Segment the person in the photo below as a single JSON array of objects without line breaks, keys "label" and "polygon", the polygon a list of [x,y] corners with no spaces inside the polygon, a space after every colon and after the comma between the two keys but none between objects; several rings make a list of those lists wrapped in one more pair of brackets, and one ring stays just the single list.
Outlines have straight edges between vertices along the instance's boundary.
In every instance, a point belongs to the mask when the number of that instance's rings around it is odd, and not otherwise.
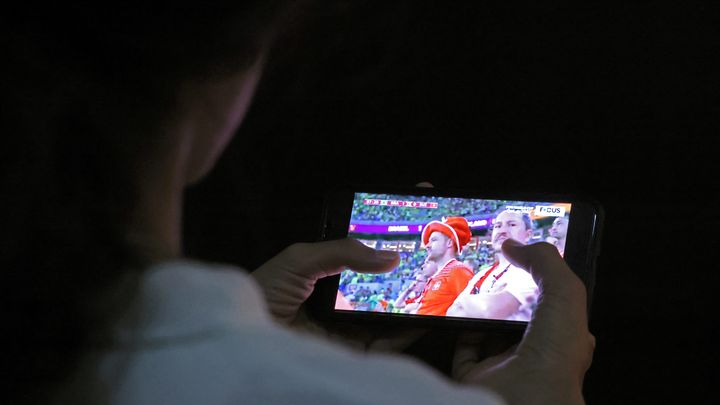
[{"label": "person", "polygon": [[564,256],[564,252],[566,243],[567,235],[568,223],[568,219],[564,217],[557,217],[553,222],[548,232],[550,237],[554,239],[551,244],[556,246],[561,256]]},{"label": "person", "polygon": [[415,314],[419,305],[419,301],[429,278],[437,271],[437,263],[426,258],[420,268],[415,274],[415,280],[399,294],[394,303],[394,307],[402,309],[404,313],[408,313]]},{"label": "person", "polygon": [[365,353],[301,332],[302,306],[319,278],[341,272],[346,266],[367,273],[387,272],[398,264],[398,254],[376,251],[350,239],[290,246],[250,274],[234,266],[200,262],[182,255],[182,190],[206,176],[242,121],[263,70],[263,59],[280,17],[278,1],[229,2],[220,8],[197,4],[175,9],[164,7],[97,9],[91,4],[62,4],[63,15],[50,8],[13,8],[4,14],[5,44],[1,154],[0,267],[5,278],[0,287],[4,309],[3,341],[6,351],[0,366],[7,387],[2,393],[1,403],[229,404],[302,403],[483,403],[582,403],[582,379],[591,362],[594,340],[587,327],[585,288],[550,245],[524,247],[507,240],[501,248],[510,262],[533,273],[545,295],[520,345],[496,357],[480,359],[476,344],[465,343],[457,349],[452,381],[413,360],[394,355]]},{"label": "person", "polygon": [[497,215],[493,221],[491,239],[493,247],[497,251],[495,263],[488,269],[477,273],[458,296],[447,312],[448,316],[528,321],[537,302],[538,288],[530,273],[523,269],[513,265],[502,253],[502,243],[509,239],[517,241],[524,245],[528,243],[532,235],[532,224],[528,215],[521,212],[505,210]]},{"label": "person", "polygon": [[423,315],[445,316],[448,309],[473,276],[473,271],[455,257],[460,254],[462,249],[469,241],[472,235],[469,225],[466,219],[462,217],[449,217],[440,221],[431,221],[422,229],[421,238],[427,250],[427,260],[437,262],[437,271],[429,279],[421,296],[416,314]]}]

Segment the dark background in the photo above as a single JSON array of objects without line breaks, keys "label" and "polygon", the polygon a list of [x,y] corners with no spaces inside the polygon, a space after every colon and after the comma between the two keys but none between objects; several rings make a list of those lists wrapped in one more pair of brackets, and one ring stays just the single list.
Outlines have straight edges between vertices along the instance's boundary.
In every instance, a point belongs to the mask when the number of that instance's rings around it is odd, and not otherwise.
[{"label": "dark background", "polygon": [[717,7],[696,5],[665,9],[655,5],[605,7],[539,5],[528,8],[497,7],[477,2],[382,2],[337,1],[309,7],[280,37],[246,122],[211,176],[188,192],[186,242],[188,252],[203,259],[225,261],[253,269],[293,242],[317,240],[323,192],[339,185],[355,183],[410,185],[427,179],[439,187],[578,193],[593,196],[604,205],[607,217],[590,327],[598,341],[593,365],[586,378],[585,391],[589,404],[688,401],[714,403],[718,354],[717,251],[720,246],[718,139],[720,107]]}]

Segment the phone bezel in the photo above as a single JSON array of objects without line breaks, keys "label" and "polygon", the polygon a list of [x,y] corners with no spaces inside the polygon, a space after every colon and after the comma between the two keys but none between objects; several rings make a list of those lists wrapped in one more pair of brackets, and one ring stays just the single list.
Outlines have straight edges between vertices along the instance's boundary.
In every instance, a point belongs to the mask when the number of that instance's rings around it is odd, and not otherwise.
[{"label": "phone bezel", "polygon": [[[596,261],[600,251],[600,240],[604,213],[601,205],[593,199],[563,194],[520,192],[477,191],[429,188],[405,188],[378,186],[359,186],[331,191],[326,194],[321,225],[321,240],[330,240],[348,237],[348,230],[355,193],[363,193],[426,196],[528,201],[564,202],[573,204],[564,257],[566,261],[583,282],[587,290],[589,315],[595,279]],[[484,330],[490,329],[513,330],[524,329],[528,322],[454,317],[443,317],[420,315],[339,310],[334,309],[340,275],[336,275],[319,280],[308,304],[313,316],[326,321],[342,323],[435,328],[473,330],[477,329]]]}]

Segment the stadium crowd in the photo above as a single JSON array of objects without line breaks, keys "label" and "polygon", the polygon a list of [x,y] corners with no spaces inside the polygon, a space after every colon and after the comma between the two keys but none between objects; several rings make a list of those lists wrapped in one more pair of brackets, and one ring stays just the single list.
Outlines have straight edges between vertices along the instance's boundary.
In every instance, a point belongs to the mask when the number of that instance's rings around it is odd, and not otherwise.
[{"label": "stadium crowd", "polygon": [[[407,221],[426,222],[446,216],[469,216],[495,213],[499,208],[509,202],[490,200],[468,200],[456,198],[428,197],[417,198],[408,196],[394,195],[361,194],[353,203],[353,220],[366,221],[391,222]],[[396,200],[401,201],[418,201],[438,203],[438,208],[420,208],[365,204],[364,199]]]}]

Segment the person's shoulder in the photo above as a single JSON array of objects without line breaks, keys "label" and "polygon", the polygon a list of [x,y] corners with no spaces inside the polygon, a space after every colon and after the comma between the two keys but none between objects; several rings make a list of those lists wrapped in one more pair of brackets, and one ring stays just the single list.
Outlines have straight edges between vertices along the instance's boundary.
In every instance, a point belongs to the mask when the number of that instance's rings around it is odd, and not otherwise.
[{"label": "person's shoulder", "polygon": [[471,276],[474,274],[471,268],[462,262],[458,260],[454,260],[449,263],[444,270],[447,270],[448,273],[465,275],[468,274]]},{"label": "person's shoulder", "polygon": [[519,267],[514,266],[510,266],[505,276],[508,280],[511,279],[525,282],[530,284],[535,285],[535,282],[531,274],[526,270]]},{"label": "person's shoulder", "polygon": [[238,285],[253,284],[254,282],[247,272],[242,268],[227,264],[206,262],[189,259],[176,259],[157,263],[151,266],[146,270],[145,277],[146,282],[168,282],[170,279],[179,284],[184,284],[189,283],[195,286],[204,284],[229,283]]},{"label": "person's shoulder", "polygon": [[146,288],[172,291],[176,295],[182,295],[186,297],[192,297],[197,295],[214,294],[225,292],[256,295],[252,292],[259,290],[253,278],[241,268],[227,264],[213,263],[184,259],[179,259],[156,264],[147,269],[143,278],[143,287]]},{"label": "person's shoulder", "polygon": [[138,298],[139,310],[152,315],[146,326],[163,325],[181,333],[191,324],[193,329],[225,327],[248,322],[265,322],[268,317],[264,300],[260,291],[253,278],[242,269],[231,265],[211,263],[182,259],[155,264],[146,270],[141,279]]}]

